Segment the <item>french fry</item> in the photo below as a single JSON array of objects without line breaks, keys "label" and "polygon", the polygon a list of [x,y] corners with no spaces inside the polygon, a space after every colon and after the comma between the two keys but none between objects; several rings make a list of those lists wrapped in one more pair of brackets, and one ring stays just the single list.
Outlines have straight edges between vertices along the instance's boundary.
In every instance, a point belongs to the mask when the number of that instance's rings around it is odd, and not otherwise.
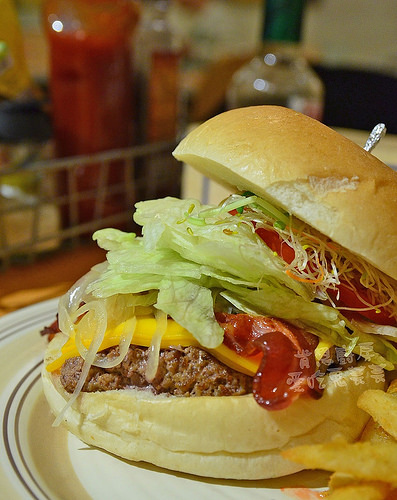
[{"label": "french fry", "polygon": [[369,481],[365,482],[354,482],[340,487],[331,491],[326,500],[385,500],[392,490],[391,484],[375,481]]},{"label": "french fry", "polygon": [[[360,438],[360,441],[384,442],[387,441],[395,441],[393,437],[387,432],[384,429],[378,422],[375,422],[373,418],[370,418]],[[390,384],[386,392],[392,394],[397,392],[397,378],[390,383]]]},{"label": "french fry", "polygon": [[[373,419],[382,429],[396,440],[397,440],[397,392],[395,392],[397,386],[394,380],[386,393],[380,390],[368,390],[361,394],[358,400],[358,407],[369,413]],[[365,432],[363,437],[365,438]]]},{"label": "french fry", "polygon": [[328,486],[329,486],[330,491],[340,488],[344,487],[352,483],[357,483],[357,481],[354,477],[354,476],[344,473],[338,472],[334,472],[330,477]]},{"label": "french fry", "polygon": [[397,393],[397,378],[391,381],[389,386],[387,390],[388,393]]},{"label": "french fry", "polygon": [[286,450],[282,454],[285,458],[301,464],[308,468],[340,472],[354,476],[358,480],[365,480],[385,482],[397,487],[397,443],[391,442],[380,443],[364,442],[349,443],[342,441],[336,441],[315,445],[305,445]]},{"label": "french fry", "polygon": [[371,418],[364,429],[361,436],[360,441],[383,442],[396,442],[396,440],[388,433],[384,430],[380,424],[376,422]]},{"label": "french fry", "polygon": [[306,467],[334,471],[330,478],[328,500],[397,500],[397,378],[390,383],[387,391],[369,390],[363,393],[359,400],[358,406],[369,413],[371,417],[362,434],[360,441],[355,443],[348,443],[341,441],[330,442],[325,444],[301,446],[283,452],[284,457],[302,464]]},{"label": "french fry", "polygon": [[[390,484],[379,482],[364,482],[358,483],[356,477],[339,472],[335,472],[330,476],[329,486],[330,494],[328,498],[335,500],[340,500],[345,498],[353,500],[357,498],[361,500],[370,499],[387,499],[392,500],[397,497],[397,490],[393,490],[389,491],[391,487]],[[385,431],[381,425],[370,418],[361,436],[360,441],[371,441],[372,443],[387,442],[395,442],[394,438]],[[393,380],[386,392],[391,393],[397,392],[397,380]]]}]

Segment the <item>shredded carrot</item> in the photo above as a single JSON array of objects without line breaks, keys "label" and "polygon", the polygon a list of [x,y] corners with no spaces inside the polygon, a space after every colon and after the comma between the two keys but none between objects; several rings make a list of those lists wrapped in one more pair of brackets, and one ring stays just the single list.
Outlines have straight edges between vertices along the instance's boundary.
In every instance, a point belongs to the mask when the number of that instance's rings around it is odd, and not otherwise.
[{"label": "shredded carrot", "polygon": [[314,284],[322,282],[324,278],[324,269],[321,265],[319,261],[318,257],[316,257],[316,262],[319,270],[321,274],[316,278],[304,278],[295,274],[290,270],[292,269],[286,269],[286,274],[290,277],[300,282],[309,283]]},{"label": "shredded carrot", "polygon": [[[278,226],[276,217],[253,205],[244,205],[243,213],[239,216],[244,223],[252,223],[252,232],[259,226],[277,232],[282,240],[294,250],[295,256],[294,261],[286,265],[285,271],[288,276],[297,281],[311,286],[316,297],[323,301],[327,299],[332,301],[328,293],[330,289],[337,290],[340,282],[355,283],[359,281],[366,289],[369,298],[359,310],[379,310],[386,308],[392,317],[397,317],[397,283],[364,260],[323,235],[302,221],[302,223],[290,216],[284,228]],[[357,292],[354,285],[352,290]],[[342,309],[342,305],[337,308]]]},{"label": "shredded carrot", "polygon": [[323,278],[323,275],[317,278],[313,279],[309,278],[305,278],[298,276],[295,274],[289,269],[288,269],[285,271],[288,276],[300,282],[309,283],[313,284],[321,282]]}]

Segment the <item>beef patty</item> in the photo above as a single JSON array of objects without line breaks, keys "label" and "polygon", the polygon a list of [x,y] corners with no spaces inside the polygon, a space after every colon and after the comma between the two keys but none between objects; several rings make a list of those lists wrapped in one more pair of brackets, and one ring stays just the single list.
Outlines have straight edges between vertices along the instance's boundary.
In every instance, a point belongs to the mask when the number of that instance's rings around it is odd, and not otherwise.
[{"label": "beef patty", "polygon": [[[85,392],[105,391],[114,389],[137,388],[148,389],[157,394],[164,393],[179,396],[219,396],[242,395],[252,392],[252,377],[236,371],[224,365],[206,351],[197,347],[174,347],[166,349],[160,351],[158,370],[154,379],[150,382],[146,381],[145,374],[149,349],[131,345],[124,359],[117,367],[105,369],[97,367],[91,367],[83,388]],[[62,367],[60,380],[66,391],[73,392],[78,382],[83,364],[83,358],[75,357],[67,360]],[[101,358],[114,359],[119,353],[118,347],[114,347],[100,353]]]}]

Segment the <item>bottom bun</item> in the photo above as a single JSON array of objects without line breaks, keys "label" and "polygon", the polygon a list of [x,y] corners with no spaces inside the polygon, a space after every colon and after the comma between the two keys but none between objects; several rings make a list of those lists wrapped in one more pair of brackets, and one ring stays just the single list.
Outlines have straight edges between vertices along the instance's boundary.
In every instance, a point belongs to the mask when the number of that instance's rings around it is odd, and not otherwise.
[{"label": "bottom bun", "polygon": [[[322,399],[316,400],[305,397],[300,398],[287,408],[279,411],[268,411],[260,407],[251,395],[218,397],[191,397],[157,396],[147,391],[133,389],[80,394],[72,406],[64,412],[63,421],[69,431],[86,443],[105,450],[125,459],[148,462],[158,466],[176,471],[209,477],[228,479],[263,479],[283,476],[300,471],[302,467],[281,457],[279,451],[298,445],[324,442],[339,437],[350,441],[358,438],[369,416],[357,407],[356,403],[359,396],[365,389],[383,387],[383,381],[375,379],[367,365],[336,374],[327,381]],[[51,374],[44,367],[42,374],[44,393],[55,416],[62,412],[70,396],[62,387],[56,374]]]}]

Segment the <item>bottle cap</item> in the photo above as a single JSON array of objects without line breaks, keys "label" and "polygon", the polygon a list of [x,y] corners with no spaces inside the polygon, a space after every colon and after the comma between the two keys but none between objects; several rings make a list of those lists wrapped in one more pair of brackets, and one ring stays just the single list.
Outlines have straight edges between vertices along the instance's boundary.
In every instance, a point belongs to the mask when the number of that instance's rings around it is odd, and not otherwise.
[{"label": "bottle cap", "polygon": [[301,37],[301,29],[304,0],[266,0],[263,39],[267,41],[276,41],[299,42]]}]

